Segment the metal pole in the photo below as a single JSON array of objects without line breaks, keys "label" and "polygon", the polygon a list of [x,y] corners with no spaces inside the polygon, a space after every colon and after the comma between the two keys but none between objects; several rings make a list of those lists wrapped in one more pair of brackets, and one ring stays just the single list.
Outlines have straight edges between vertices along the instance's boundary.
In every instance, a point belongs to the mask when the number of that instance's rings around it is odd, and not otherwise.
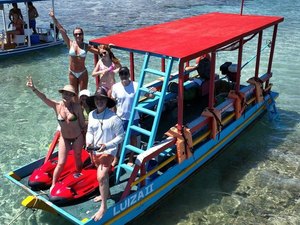
[{"label": "metal pole", "polygon": [[242,0],[241,7],[240,15],[243,15],[243,12],[244,0]]},{"label": "metal pole", "polygon": [[209,109],[213,109],[214,106],[215,94],[214,90],[215,86],[215,70],[216,56],[216,52],[211,52],[211,59],[210,72],[209,89],[209,100],[208,107]]}]

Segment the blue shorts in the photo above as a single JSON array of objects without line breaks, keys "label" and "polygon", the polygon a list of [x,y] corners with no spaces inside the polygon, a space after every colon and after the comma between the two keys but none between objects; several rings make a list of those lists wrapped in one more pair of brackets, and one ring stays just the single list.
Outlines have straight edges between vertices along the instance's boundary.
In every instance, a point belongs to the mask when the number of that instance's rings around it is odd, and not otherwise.
[{"label": "blue shorts", "polygon": [[[126,132],[127,130],[128,125],[129,121],[130,120],[122,120],[123,124],[124,131]],[[138,136],[140,133],[134,130],[132,130],[131,133],[132,136]],[[138,126],[139,124],[139,119],[137,119],[133,121],[133,125],[134,125]]]},{"label": "blue shorts", "polygon": [[36,21],[34,18],[33,20],[29,20],[29,28],[36,28]]}]

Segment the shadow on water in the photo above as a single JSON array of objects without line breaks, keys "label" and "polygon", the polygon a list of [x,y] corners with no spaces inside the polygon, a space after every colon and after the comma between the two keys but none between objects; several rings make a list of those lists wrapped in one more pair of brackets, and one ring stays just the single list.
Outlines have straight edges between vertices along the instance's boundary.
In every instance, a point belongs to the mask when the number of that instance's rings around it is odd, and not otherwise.
[{"label": "shadow on water", "polygon": [[[276,121],[269,122],[266,115],[245,131],[231,144],[225,148],[222,152],[203,166],[186,181],[165,198],[158,203],[149,211],[135,220],[128,224],[133,225],[144,224],[142,225],[159,224],[224,224],[267,224],[268,219],[272,216],[272,211],[273,203],[268,210],[268,206],[264,207],[264,199],[270,194],[270,189],[277,189],[281,188],[290,193],[288,204],[290,204],[292,198],[297,198],[300,186],[299,180],[288,180],[282,177],[275,180],[265,173],[265,168],[259,169],[272,160],[272,156],[274,149],[278,149],[285,140],[287,136],[295,132],[300,121],[300,117],[298,113],[294,112],[289,112],[280,110],[280,118]],[[257,189],[260,185],[262,189],[268,188],[268,191],[262,197]],[[285,202],[285,198],[277,201]],[[265,179],[267,175],[269,180]]]}]

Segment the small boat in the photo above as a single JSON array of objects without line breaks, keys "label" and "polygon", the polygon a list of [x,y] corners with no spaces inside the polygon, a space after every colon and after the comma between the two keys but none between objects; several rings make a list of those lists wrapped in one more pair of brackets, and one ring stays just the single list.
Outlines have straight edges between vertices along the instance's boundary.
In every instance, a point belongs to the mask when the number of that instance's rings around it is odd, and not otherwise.
[{"label": "small boat", "polygon": [[[49,27],[36,27],[37,33],[33,33],[32,29],[28,28],[29,24],[28,9],[28,2],[34,2],[42,0],[0,0],[0,11],[2,11],[2,15],[3,23],[4,27],[0,34],[0,58],[4,59],[12,56],[29,52],[61,45],[63,44],[63,40],[58,36],[58,31],[54,28],[53,24],[49,24]],[[24,26],[24,34],[20,35],[14,35],[14,38],[11,43],[7,43],[7,39],[6,34],[9,28],[9,23],[7,22],[6,11],[5,13],[6,6],[13,3],[25,3],[24,18],[25,25]],[[49,3],[49,9],[54,7],[54,0],[51,0],[51,4]]]},{"label": "small boat", "polygon": [[[67,206],[61,206],[51,199],[53,193],[34,191],[27,184],[28,178],[44,159],[38,160],[6,174],[7,178],[30,194],[22,203],[25,207],[42,209],[62,216],[74,224],[82,225],[103,224],[125,224],[146,211],[174,189],[203,165],[221,152],[228,144],[239,139],[239,135],[267,113],[270,119],[277,119],[276,99],[279,93],[272,91],[272,66],[278,26],[285,18],[277,16],[249,15],[227,13],[208,13],[110,35],[91,40],[90,45],[111,44],[112,48],[127,52],[129,56],[128,66],[131,72],[131,79],[139,81],[135,97],[131,116],[122,147],[119,163],[112,174],[113,180],[110,186],[111,197],[108,201],[108,209],[100,221],[96,222],[90,217],[98,210],[99,205],[88,198]],[[184,70],[192,65],[195,59],[206,54],[210,54],[209,79],[200,78],[196,69]],[[242,66],[243,46],[252,47],[254,56]],[[137,147],[130,144],[130,136],[133,131],[140,133],[140,143]],[[127,154],[131,152],[135,153],[136,158],[133,166],[127,165],[128,159]],[[157,88],[153,98],[143,98],[144,94],[153,88]],[[133,122],[135,113],[141,114],[140,126],[135,126]],[[263,38],[272,38],[268,46],[263,46]],[[62,181],[74,180],[68,175]],[[78,187],[73,193],[83,190],[83,187]],[[260,57],[266,50],[268,57]],[[136,65],[143,59],[141,65]],[[139,70],[139,76],[134,75]],[[99,56],[95,55],[95,62]]]}]

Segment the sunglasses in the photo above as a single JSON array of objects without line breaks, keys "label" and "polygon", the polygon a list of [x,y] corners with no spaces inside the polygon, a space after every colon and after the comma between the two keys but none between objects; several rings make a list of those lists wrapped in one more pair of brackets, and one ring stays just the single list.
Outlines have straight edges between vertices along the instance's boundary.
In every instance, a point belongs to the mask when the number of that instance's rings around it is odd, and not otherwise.
[{"label": "sunglasses", "polygon": [[82,36],[84,34],[82,33],[74,33],[74,36]]},{"label": "sunglasses", "polygon": [[104,51],[100,53],[100,57],[102,57],[106,55],[107,53],[107,51]]}]

